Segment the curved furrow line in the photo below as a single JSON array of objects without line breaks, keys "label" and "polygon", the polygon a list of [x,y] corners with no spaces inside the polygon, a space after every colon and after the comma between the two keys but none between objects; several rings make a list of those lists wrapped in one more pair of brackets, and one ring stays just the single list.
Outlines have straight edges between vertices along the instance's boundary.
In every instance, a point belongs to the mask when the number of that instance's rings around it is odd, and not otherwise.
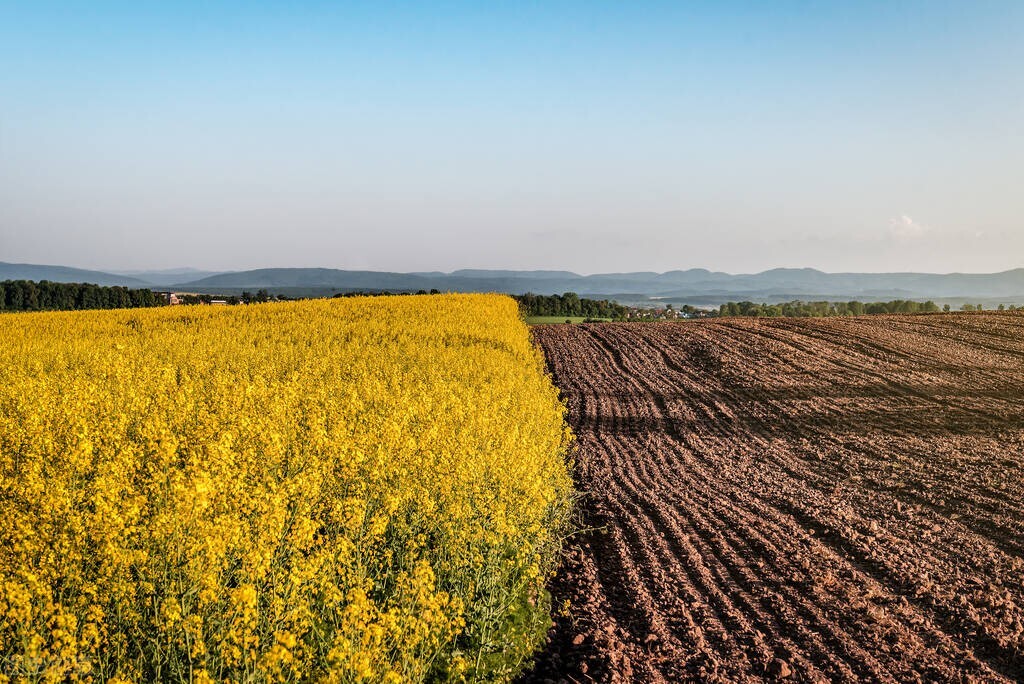
[{"label": "curved furrow line", "polygon": [[[687,511],[708,511],[707,529],[723,530],[722,534],[733,539],[732,548],[740,552],[740,558],[752,558],[755,567],[759,561],[769,565],[780,573],[778,590],[792,606],[801,606],[808,597],[801,594],[800,588],[820,593],[809,606],[802,607],[810,613],[803,616],[813,624],[825,624],[826,631],[833,629],[822,616],[823,612],[850,599],[850,584],[862,588],[852,595],[876,594],[883,585],[854,558],[831,545],[825,545],[816,537],[808,534],[809,529],[828,530],[828,524],[818,519],[801,518],[803,524],[793,524],[797,519],[780,508],[766,504],[749,511],[746,517],[737,515],[734,507],[716,505],[716,500],[708,497],[696,497]],[[959,652],[960,659],[993,676],[993,671],[979,663],[963,648],[941,630],[920,628],[928,634],[912,633],[904,636],[933,654],[922,653],[923,658],[939,658],[934,648]],[[840,644],[844,634],[855,640],[863,631],[863,623],[858,613],[836,615],[843,631],[833,631]],[[923,625],[931,621],[933,611],[914,603],[900,607],[906,618]],[[791,561],[790,554],[782,550],[795,547],[805,549],[804,559],[814,557],[813,568]],[[892,656],[881,657],[888,648],[877,640],[867,639],[862,648],[874,648],[883,661],[892,661]],[[878,604],[893,604],[898,594],[888,591],[892,583],[885,583],[886,594],[878,597]],[[689,498],[680,492],[671,497],[682,504]],[[841,585],[834,584],[837,576],[844,576],[847,581]],[[838,586],[846,591],[830,591],[829,586]]]},{"label": "curved furrow line", "polygon": [[[729,636],[743,623],[737,611],[708,596],[708,587],[703,586],[696,571],[700,564],[692,559],[681,559],[669,554],[664,545],[658,544],[656,523],[626,490],[620,489],[614,506],[619,515],[619,521],[626,533],[622,540],[643,561],[640,565],[646,573],[646,595],[635,599],[639,601],[658,597],[658,610],[666,614],[645,624],[644,630],[634,632],[635,643],[642,648],[651,645],[691,672],[714,662],[731,663],[738,668],[733,674],[742,673],[747,662],[745,653],[730,642]],[[678,573],[679,560],[694,562],[683,566],[684,572]],[[700,607],[699,613],[695,616],[690,606]],[[670,574],[667,568],[675,568],[678,572]],[[704,654],[709,651],[713,652],[710,658]]]},{"label": "curved furrow line", "polygon": [[[939,370],[945,370],[948,361],[925,344],[911,344],[909,335],[880,337],[879,332],[885,330],[885,321],[879,320],[873,324],[869,322],[865,324],[862,318],[816,318],[814,319],[791,319],[784,322],[779,327],[786,330],[801,329],[809,335],[816,335],[826,342],[837,339],[845,342],[840,346],[843,350],[854,353],[863,358],[885,362],[892,366],[901,366],[906,367],[908,363],[914,368],[927,368]],[[928,339],[922,336],[921,341]]]},{"label": "curved furrow line", "polygon": [[[919,329],[923,327],[932,333],[931,337],[940,339],[943,343],[953,342],[958,346],[971,352],[982,349],[1000,356],[1007,356],[1019,365],[1024,355],[1024,348],[1020,344],[1020,330],[1023,326],[1018,323],[1011,328],[1008,324],[1015,319],[1020,320],[1019,316],[1001,318],[999,322],[1001,326],[1006,326],[1006,330],[1001,331],[989,321],[987,325],[978,325],[971,322],[976,316],[959,317],[957,326],[953,328],[947,324],[931,323],[927,320],[919,322],[894,319],[888,322],[890,326],[901,331],[906,336],[914,336],[920,339],[927,339]],[[992,340],[998,340],[1007,344],[996,343]]]},{"label": "curved furrow line", "polygon": [[[742,614],[730,603],[725,595],[717,592],[715,585],[705,583],[701,595],[706,597],[708,593],[717,594],[714,619],[721,625],[717,631],[726,635],[728,631],[723,624],[728,621],[743,631],[744,625]],[[727,651],[724,655],[725,662],[735,663],[743,658],[741,651]],[[639,379],[634,386],[649,398],[653,395]],[[622,357],[615,354],[609,354],[608,359],[613,363],[620,364],[624,363]],[[669,555],[662,559],[668,564],[673,566],[679,559]],[[627,470],[636,465],[625,459],[623,463]],[[629,452],[628,447],[623,446],[617,453],[621,455]],[[690,582],[700,582],[699,576],[690,575]],[[621,471],[622,467],[613,467],[612,472]],[[649,533],[653,531],[648,514]],[[617,486],[619,482],[608,482],[613,487]],[[717,644],[720,649],[727,642]],[[634,502],[639,506],[638,500],[634,498]],[[596,338],[600,343],[602,338]],[[703,629],[707,630],[706,624]]]},{"label": "curved furrow line", "polygon": [[[636,355],[635,343],[643,338],[622,338],[626,333],[631,332],[631,326],[627,325],[590,326],[588,331],[593,337],[606,351],[609,357],[620,371],[628,377],[628,383],[650,398],[651,402],[663,411],[665,410],[665,397],[651,387],[649,378],[645,374],[641,358],[635,367],[633,359]],[[712,428],[717,429],[720,421],[730,419],[728,415],[720,414],[709,407],[705,417]],[[619,349],[619,345],[626,346],[631,352],[627,357]]]},{"label": "curved furrow line", "polygon": [[[612,476],[605,479],[600,501],[601,517],[608,523],[610,544],[605,548],[605,557],[614,556],[618,572],[610,574],[602,584],[605,591],[622,591],[621,574],[633,580],[628,585],[631,595],[628,600],[631,606],[657,606],[652,596],[657,594],[663,606],[667,602],[680,607],[677,601],[672,601],[673,595],[665,593],[665,577],[662,561],[639,541],[652,532],[650,520],[630,513],[622,504],[620,480]],[[644,621],[639,625],[618,623],[631,637],[632,645],[646,652],[652,644],[660,648],[667,647],[675,654],[692,652],[692,657],[681,663],[678,658],[663,658],[659,669],[657,654],[647,653],[643,662],[656,668],[657,676],[677,681],[686,665],[698,671],[719,658],[701,656],[701,632],[687,609],[682,605],[683,610],[663,619],[660,613],[642,609]],[[680,633],[666,628],[665,619],[674,619],[686,626],[681,635],[690,641],[685,645],[680,639]],[[612,429],[621,417],[620,405],[601,406],[612,418]],[[617,468],[606,459],[602,465],[605,472],[613,474]],[[726,660],[734,658],[737,654],[722,650],[718,655]],[[599,462],[608,452],[603,449],[595,453]],[[638,563],[633,556],[638,553],[642,557]]]},{"label": "curved furrow line", "polygon": [[[653,550],[639,542],[646,537],[656,539],[656,529],[650,517],[645,515],[643,510],[634,506],[632,514],[621,507],[622,502],[633,498],[623,489],[625,482],[622,473],[629,472],[638,466],[632,449],[618,443],[613,435],[601,441],[605,454],[616,454],[614,461],[605,455],[603,465],[610,476],[606,479],[601,502],[602,507],[614,507],[618,513],[618,523],[623,524],[631,531],[634,543],[632,547],[646,557],[649,578],[654,585],[666,577],[663,567],[675,567],[676,559],[656,544]],[[677,601],[682,596],[690,596],[694,604],[706,593],[702,590],[694,589],[696,578],[690,575],[688,584],[677,577],[673,584],[677,593],[663,596],[663,602],[684,610],[678,617],[685,628],[682,634],[676,633],[676,639],[692,638],[693,634],[691,630],[699,626],[685,605]],[[723,615],[717,608],[703,616],[699,629],[704,632],[723,634],[728,632]],[[741,654],[735,650],[723,649],[721,644],[713,643],[720,651],[720,656],[727,661],[735,660]],[[639,635],[642,641],[647,635]],[[655,593],[660,589],[655,586]]]},{"label": "curved furrow line", "polygon": [[[574,631],[582,631],[576,636],[562,640],[575,650],[584,652],[576,666],[576,676],[564,677],[572,681],[588,681],[594,676],[603,681],[632,680],[635,676],[647,681],[665,681],[660,671],[651,667],[647,658],[631,658],[632,648],[637,641],[635,631],[638,578],[635,564],[628,556],[629,545],[622,542],[621,522],[608,512],[609,502],[614,504],[614,484],[602,466],[606,453],[599,439],[575,426],[578,432],[577,467],[578,487],[585,490],[584,526],[594,531],[585,534],[586,543],[575,553],[572,571],[575,584],[584,586],[570,588],[569,595],[577,604],[583,603],[584,615],[573,615],[571,622]],[[586,383],[576,383],[570,376],[561,386],[571,394],[566,398],[571,410],[590,403],[598,414],[608,417],[609,424],[614,425],[618,415],[616,403],[608,400],[606,393],[591,391]],[[585,357],[595,371],[602,365],[598,360],[604,358],[603,349],[591,347]],[[556,382],[565,370],[564,357],[552,355],[549,360]],[[547,668],[562,679],[564,665],[557,661],[540,666],[539,672]],[[578,424],[579,413],[574,411],[571,419]],[[577,358],[583,356],[583,350],[576,349]]]},{"label": "curved furrow line", "polygon": [[[960,468],[943,468],[939,465],[938,470],[948,478],[947,483],[949,487],[946,491],[945,498],[953,498],[969,508],[981,508],[992,514],[1024,514],[1024,506],[1017,505],[1013,499],[1008,501],[1004,490],[986,490],[975,483],[964,483],[963,473]],[[991,535],[1002,528],[985,520],[983,516],[972,515],[980,536]],[[889,457],[881,458],[873,449],[858,449],[862,456],[879,463],[888,463]],[[917,450],[918,460],[928,462],[923,457],[933,452],[926,447],[905,447],[900,450],[905,454],[909,450]],[[1019,553],[1020,549],[1011,542],[1002,546],[1009,553]],[[913,502],[919,498],[909,494],[903,500]],[[1003,534],[1011,538],[1012,531],[1003,530]],[[844,446],[856,449],[858,444]],[[936,507],[937,512],[941,513],[941,507]],[[964,516],[965,511],[961,510],[959,515]],[[1019,496],[1015,501],[1021,501]],[[822,435],[827,439],[829,435]]]},{"label": "curved furrow line", "polygon": [[[1006,408],[1009,395],[1019,394],[1021,387],[1019,383],[1004,388],[1004,397],[978,393],[976,388],[1004,383],[1007,369],[1019,370],[1022,366],[1019,352],[1007,354],[1005,349],[1001,349],[993,360],[1002,359],[1001,363],[994,365],[981,365],[977,363],[979,350],[989,348],[982,338],[975,338],[966,343],[957,342],[961,350],[968,349],[973,353],[974,363],[967,365],[962,363],[955,347],[947,343],[936,346],[933,339],[930,345],[924,337],[914,343],[909,334],[905,333],[886,340],[886,344],[876,344],[875,348],[894,350],[907,346],[936,358],[929,366],[933,371],[939,368],[942,375],[957,374],[957,384],[938,385],[939,376],[921,377],[921,393],[942,403],[950,410],[962,411],[976,421],[978,417],[999,416],[1001,409]],[[834,341],[845,345],[850,339],[863,340],[868,347],[869,331],[877,332],[893,321],[888,319],[873,326],[859,319],[835,319],[815,325],[803,324],[803,328],[807,333],[819,335],[824,342]],[[920,366],[908,368],[901,364],[890,364],[885,374],[893,376],[905,375],[912,372],[915,378],[922,375]],[[953,395],[948,393],[955,388]]]},{"label": "curved furrow line", "polygon": [[[724,566],[731,565],[722,554],[734,554],[739,549],[739,559],[745,556],[757,556],[757,548],[765,548],[765,540],[749,533],[757,530],[756,516],[751,516],[748,511],[745,518],[736,507],[729,507],[716,518],[710,518],[702,524],[706,530],[726,530],[725,535],[733,539],[732,548],[726,548],[715,553]],[[815,623],[821,623],[820,631],[829,634],[833,648],[844,642],[844,637],[849,639],[849,634],[836,629],[821,617],[820,611],[816,606],[806,605],[799,593],[784,580],[780,582],[771,577],[763,576],[741,560],[730,562],[734,570],[734,579],[736,570],[748,573],[748,582],[762,582],[767,585],[778,584],[778,591],[784,593],[788,600],[802,612],[801,617]],[[882,674],[876,669],[867,671],[862,668],[859,677],[879,678]],[[685,512],[693,520],[699,517],[695,512],[703,509],[690,506]],[[679,485],[681,491],[694,491],[686,486],[685,478],[680,478]],[[662,516],[662,524],[671,529],[676,523]],[[813,641],[816,637],[804,632],[803,639]],[[795,574],[795,567],[785,562],[790,574]],[[773,534],[775,541],[781,541],[785,534]],[[713,501],[709,500],[707,510],[712,511]],[[779,557],[772,559],[778,568]],[[822,649],[822,653],[829,653],[828,649]],[[647,474],[641,469],[641,475]],[[791,625],[798,624],[790,620]],[[862,649],[860,655],[865,656]]]},{"label": "curved furrow line", "polygon": [[[729,579],[727,570],[720,560],[703,541],[697,529],[691,527],[692,535],[680,534],[677,539],[665,537],[665,530],[679,529],[680,524],[686,524],[681,512],[665,509],[652,497],[651,490],[646,484],[654,479],[638,480],[634,474],[624,472],[622,482],[625,493],[638,512],[649,521],[651,533],[643,542],[656,545],[667,566],[673,566],[685,573],[690,583],[697,588],[696,595],[711,609],[722,627],[708,633],[725,644],[731,644],[734,651],[729,658],[729,662],[760,663],[762,667],[772,660],[775,654],[765,646],[763,635],[778,633],[778,628],[764,611],[757,608],[747,596],[741,595],[734,583]],[[621,453],[633,450],[633,444],[620,445]],[[754,660],[749,659],[748,653],[754,653]]]},{"label": "curved furrow line", "polygon": [[1011,680],[1018,680],[1024,676],[1024,663],[1021,658],[1022,648],[1017,637],[1017,644],[1002,639],[991,630],[992,625],[978,615],[960,611],[936,591],[939,587],[926,577],[892,567],[893,557],[874,553],[870,547],[854,542],[820,518],[813,518],[794,506],[791,513],[796,519],[805,521],[810,525],[817,525],[822,529],[821,540],[832,546],[838,554],[855,559],[857,566],[893,594],[905,598],[920,609],[954,641],[960,643],[963,648],[973,650],[976,658],[984,663],[991,670]]},{"label": "curved furrow line", "polygon": [[[778,327],[785,330],[817,340],[835,350],[842,350],[845,354],[851,348],[863,347],[867,351],[857,351],[862,360],[878,361],[883,367],[881,379],[922,375],[921,369],[885,361],[885,354],[896,355],[910,353],[900,350],[896,345],[872,342],[869,333],[873,330],[877,339],[881,325],[871,325],[858,318],[841,319],[813,318],[805,320],[789,320]],[[913,386],[904,381],[893,384],[893,388],[928,401],[943,402],[933,393]],[[933,357],[937,354],[944,352],[955,358],[948,346],[929,349],[929,345],[914,345],[914,354],[930,353]],[[986,413],[973,405],[960,405],[954,402],[947,402],[950,406],[975,416],[986,417]],[[966,366],[960,369],[974,376],[975,381],[993,377]],[[932,360],[930,366],[950,372],[950,358],[941,363]],[[978,350],[985,347],[981,343],[968,347],[976,360],[978,356]],[[906,335],[898,340],[902,345],[907,345]],[[1020,364],[1014,364],[1010,368],[1019,368]],[[919,351],[923,346],[928,352]],[[972,380],[963,377],[962,382]]]},{"label": "curved furrow line", "polygon": [[[778,590],[784,593],[798,606],[802,618],[822,622],[821,631],[831,639],[832,648],[824,646],[821,636],[801,627],[799,620],[789,619],[777,626],[769,626],[766,621],[766,612],[761,602],[749,596],[743,597],[748,609],[757,613],[762,625],[773,634],[778,634],[784,629],[797,630],[806,643],[820,642],[818,650],[822,657],[819,662],[828,663],[834,659],[834,648],[841,645],[848,634],[838,631],[820,619],[820,614],[814,606],[805,605],[798,593],[784,581],[779,581],[768,575],[763,576],[741,560],[744,552],[751,553],[751,546],[738,535],[733,534],[734,546],[741,545],[739,554],[734,548],[719,546],[713,553],[720,566],[727,569],[733,582],[740,585],[761,583],[767,586],[778,584]],[[749,514],[745,520],[735,511],[729,511],[735,515],[728,523],[722,518],[706,521],[691,508],[683,513],[691,517],[691,522],[701,518],[704,530],[722,529],[731,530],[745,529],[750,525]],[[851,656],[860,678],[867,677],[878,679],[882,677],[882,669],[861,649],[859,654]],[[655,506],[651,508],[665,527],[678,529],[678,521],[665,516],[665,512]],[[644,497],[640,482],[634,482],[634,497]],[[642,466],[637,473],[651,481],[650,476]],[[685,485],[685,474],[679,473],[681,477],[677,485]],[[833,670],[831,677],[843,676]],[[855,679],[848,671],[846,679]],[[746,573],[742,579],[739,573]]]},{"label": "curved furrow line", "polygon": [[[701,514],[701,508],[693,506],[666,509],[655,505],[648,490],[641,488],[642,482],[635,482],[631,493],[637,502],[652,511],[651,516],[657,520],[661,536],[680,560],[694,560],[692,549],[696,549],[701,563],[712,573],[717,590],[746,614],[750,627],[736,630],[735,634],[747,640],[746,646],[755,650],[765,667],[777,656],[783,656],[803,675],[812,679],[860,681],[867,677],[881,682],[886,679],[885,671],[870,654],[856,646],[848,635],[821,618],[819,611],[805,602],[784,576],[777,574],[778,568],[758,567],[744,558],[754,556],[752,544],[714,515]],[[750,521],[737,518],[731,522],[749,527]],[[776,644],[771,650],[764,647],[768,638]],[[799,640],[801,647],[797,648],[793,639]]]}]

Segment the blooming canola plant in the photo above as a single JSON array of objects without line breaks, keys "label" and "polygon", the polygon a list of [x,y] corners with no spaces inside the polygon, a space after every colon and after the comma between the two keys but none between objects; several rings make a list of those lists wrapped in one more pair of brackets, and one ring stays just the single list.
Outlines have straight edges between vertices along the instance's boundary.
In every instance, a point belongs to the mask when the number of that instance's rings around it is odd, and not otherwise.
[{"label": "blooming canola plant", "polygon": [[572,493],[567,460],[570,441],[562,405],[512,299],[495,295],[443,295],[310,301],[225,308],[194,307],[92,312],[12,314],[0,317],[0,595],[0,681],[281,681],[382,682],[508,678],[537,645],[549,620],[543,585],[566,527]]}]

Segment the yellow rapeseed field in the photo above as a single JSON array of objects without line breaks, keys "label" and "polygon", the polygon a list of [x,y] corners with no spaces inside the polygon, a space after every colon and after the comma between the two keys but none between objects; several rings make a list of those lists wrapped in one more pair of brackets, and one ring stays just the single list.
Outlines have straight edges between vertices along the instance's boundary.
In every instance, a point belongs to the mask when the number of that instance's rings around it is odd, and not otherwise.
[{"label": "yellow rapeseed field", "polygon": [[379,682],[507,679],[535,646],[547,620],[543,586],[567,519],[571,492],[564,411],[512,299],[495,295],[443,295],[310,301],[233,307],[171,307],[151,310],[0,315],[0,681]]}]

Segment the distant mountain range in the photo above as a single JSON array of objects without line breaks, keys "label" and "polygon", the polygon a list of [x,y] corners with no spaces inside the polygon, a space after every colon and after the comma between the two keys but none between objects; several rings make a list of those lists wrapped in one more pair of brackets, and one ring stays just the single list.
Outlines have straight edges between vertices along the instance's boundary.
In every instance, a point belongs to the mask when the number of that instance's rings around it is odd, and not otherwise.
[{"label": "distant mountain range", "polygon": [[113,275],[136,277],[157,286],[170,286],[203,278],[223,273],[218,271],[207,271],[191,268],[177,268],[153,271],[116,271]]},{"label": "distant mountain range", "polygon": [[137,288],[152,287],[151,281],[125,275],[119,275],[89,270],[61,266],[26,264],[17,264],[0,262],[0,280],[31,280],[35,281],[46,280],[54,282],[85,282],[98,285],[111,286],[117,285]]},{"label": "distant mountain range", "polygon": [[489,292],[553,294],[571,291],[587,297],[612,298],[627,304],[653,305],[659,303],[714,305],[724,302],[746,300],[771,303],[794,300],[872,301],[902,299],[989,303],[1024,304],[1024,268],[989,274],[865,273],[827,273],[813,269],[774,269],[754,274],[732,274],[695,269],[659,273],[643,272],[580,275],[566,271],[461,270],[449,273],[435,272],[402,273],[311,268],[278,268],[231,272],[214,272],[183,269],[110,273],[58,266],[0,263],[0,280],[21,279],[79,282],[193,292],[233,294],[246,290],[262,290],[294,296],[317,296],[356,291],[416,291]]}]

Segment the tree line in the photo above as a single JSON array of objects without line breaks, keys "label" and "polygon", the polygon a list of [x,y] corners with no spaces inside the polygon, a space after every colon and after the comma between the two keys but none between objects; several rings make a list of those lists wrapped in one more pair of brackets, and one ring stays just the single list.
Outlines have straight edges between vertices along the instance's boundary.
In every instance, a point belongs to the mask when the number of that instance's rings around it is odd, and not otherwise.
[{"label": "tree line", "polygon": [[7,280],[0,283],[0,310],[11,311],[66,310],[128,308],[161,306],[167,303],[165,297],[145,288],[136,289],[119,286],[103,286],[85,283],[60,283],[43,280],[38,282],[27,280]]},{"label": "tree line", "polygon": [[719,308],[718,316],[784,317],[809,317],[854,316],[868,314],[910,314],[939,312],[940,308],[932,301],[919,302],[910,300],[893,300],[888,302],[862,302],[858,301],[840,302],[817,301],[813,302],[794,301],[776,304],[755,303],[748,301],[723,303]]},{"label": "tree line", "polygon": [[598,300],[583,298],[572,292],[567,292],[561,295],[541,295],[530,293],[519,295],[513,295],[519,304],[525,316],[553,316],[584,317],[598,319],[612,319],[616,320],[625,319],[628,308],[608,299]]}]

